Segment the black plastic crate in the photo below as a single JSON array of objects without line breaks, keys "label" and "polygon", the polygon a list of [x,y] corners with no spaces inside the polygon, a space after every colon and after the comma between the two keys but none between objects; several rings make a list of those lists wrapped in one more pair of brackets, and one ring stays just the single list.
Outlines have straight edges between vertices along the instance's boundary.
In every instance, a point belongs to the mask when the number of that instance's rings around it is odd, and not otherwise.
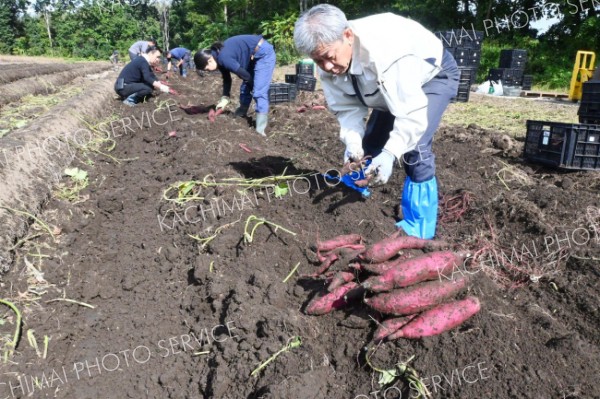
[{"label": "black plastic crate", "polygon": [[522,84],[521,83],[522,89],[523,90],[531,90],[531,89],[533,82],[533,76],[531,75],[523,75]]},{"label": "black plastic crate", "polygon": [[527,51],[518,49],[512,49],[508,50],[501,50],[500,57],[499,68],[513,68],[524,69],[526,65],[527,61]]},{"label": "black plastic crate", "polygon": [[466,88],[467,89],[459,87],[458,91],[457,96],[451,99],[451,103],[458,102],[467,102],[469,101],[470,91],[470,87]]},{"label": "black plastic crate", "polygon": [[479,66],[480,60],[479,54],[480,54],[478,49],[472,49],[461,47],[457,48],[453,48],[452,51],[454,57],[459,67],[475,67]]},{"label": "black plastic crate", "polygon": [[600,170],[600,125],[584,124],[569,124],[553,122],[535,121],[527,120],[527,132],[524,150],[524,159],[552,166],[570,169],[593,170]]},{"label": "black plastic crate", "polygon": [[581,103],[591,103],[600,102],[600,81],[589,81],[582,84],[582,94]]},{"label": "black plastic crate", "polygon": [[499,79],[503,85],[505,84],[509,86],[520,86],[522,81],[523,71],[518,69],[508,68],[491,68],[489,72],[488,78],[493,81],[497,82]]},{"label": "black plastic crate", "polygon": [[527,60],[527,50],[519,49],[503,49],[500,53],[500,59],[511,60],[515,59],[520,60]]},{"label": "black plastic crate", "polygon": [[599,124],[600,122],[600,101],[584,101],[582,98],[578,111],[579,119],[580,123]]},{"label": "black plastic crate", "polygon": [[269,90],[269,102],[272,103],[291,102],[295,101],[297,93],[297,88],[295,84],[283,83],[271,83]]},{"label": "black plastic crate", "polygon": [[597,115],[590,115],[583,114],[579,115],[579,122],[583,124],[589,124],[600,125],[600,115],[596,114]]},{"label": "black plastic crate", "polygon": [[599,94],[600,94],[600,81],[587,81],[582,84],[582,93]]},{"label": "black plastic crate", "polygon": [[299,75],[307,75],[314,76],[314,72],[315,72],[314,68],[314,64],[310,63],[306,63],[300,62],[296,64],[296,74]]},{"label": "black plastic crate", "polygon": [[297,75],[293,74],[286,74],[285,77],[285,82],[291,84],[296,84],[297,79]]},{"label": "black plastic crate", "polygon": [[476,77],[477,73],[477,68],[473,67],[459,67],[460,74],[459,83],[468,82],[469,85],[475,82]]},{"label": "black plastic crate", "polygon": [[499,63],[499,67],[502,68],[508,68],[524,70],[526,66],[526,60],[516,60],[512,60],[503,62],[502,61]]},{"label": "black plastic crate", "polygon": [[309,91],[314,91],[316,86],[316,78],[313,77],[308,75],[297,75],[297,79],[296,83],[298,90]]}]

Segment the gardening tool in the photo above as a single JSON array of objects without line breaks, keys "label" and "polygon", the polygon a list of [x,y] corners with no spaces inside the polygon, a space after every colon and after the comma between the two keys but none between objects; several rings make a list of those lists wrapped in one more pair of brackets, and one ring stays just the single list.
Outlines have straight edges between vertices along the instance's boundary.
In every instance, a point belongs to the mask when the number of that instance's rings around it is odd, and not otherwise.
[{"label": "gardening tool", "polygon": [[362,187],[356,184],[358,182],[365,181],[367,178],[364,173],[365,168],[369,166],[371,162],[371,159],[367,159],[364,168],[362,168],[358,171],[353,171],[349,173],[345,174],[341,176],[332,176],[328,174],[323,174],[323,178],[331,180],[341,182],[350,188],[358,192],[365,198],[370,198],[371,194],[370,190],[366,187]]}]

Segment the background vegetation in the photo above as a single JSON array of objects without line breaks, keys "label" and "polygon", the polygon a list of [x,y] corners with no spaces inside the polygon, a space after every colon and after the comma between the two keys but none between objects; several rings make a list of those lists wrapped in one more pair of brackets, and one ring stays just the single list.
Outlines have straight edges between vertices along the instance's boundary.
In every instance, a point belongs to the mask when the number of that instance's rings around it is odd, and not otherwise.
[{"label": "background vegetation", "polygon": [[[135,41],[152,37],[158,38],[160,46],[167,48],[182,46],[195,50],[233,35],[245,33],[262,33],[275,45],[280,64],[294,63],[299,57],[293,46],[293,24],[299,13],[318,2],[307,0],[291,1],[283,0],[23,0],[0,0],[0,52],[27,55],[45,55],[91,59],[106,59],[116,48],[125,58],[129,47]],[[529,51],[528,73],[533,74],[537,83],[551,87],[567,87],[577,50],[600,50],[600,1],[571,0],[546,3],[536,0],[374,0],[367,2],[356,0],[330,1],[344,10],[351,19],[381,12],[391,11],[415,19],[433,31],[463,27],[468,31],[473,28],[486,33],[479,78],[483,79],[488,69],[498,65],[499,51],[504,48],[523,48]],[[541,17],[556,17],[560,20],[541,36],[531,23]]]}]

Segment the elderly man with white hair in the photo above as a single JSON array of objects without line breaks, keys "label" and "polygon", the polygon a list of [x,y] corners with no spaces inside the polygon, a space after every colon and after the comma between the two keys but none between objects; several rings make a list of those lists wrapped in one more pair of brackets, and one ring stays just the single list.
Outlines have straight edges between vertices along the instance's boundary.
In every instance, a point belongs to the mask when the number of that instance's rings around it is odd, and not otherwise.
[{"label": "elderly man with white hair", "polygon": [[[438,196],[435,172],[435,157],[431,150],[433,136],[450,101],[458,93],[459,71],[452,55],[444,49],[440,39],[417,22],[391,13],[380,14],[349,21],[341,10],[328,4],[320,4],[303,13],[295,24],[294,38],[297,49],[312,58],[319,67],[322,86],[329,108],[336,116],[340,125],[340,139],[345,145],[344,162],[362,160],[366,154],[372,156],[372,161],[365,173],[371,185],[387,184],[396,160],[402,162],[406,174],[401,203],[403,219],[395,225],[408,235],[429,239],[434,238],[437,219]],[[369,109],[373,110],[366,124]]]}]

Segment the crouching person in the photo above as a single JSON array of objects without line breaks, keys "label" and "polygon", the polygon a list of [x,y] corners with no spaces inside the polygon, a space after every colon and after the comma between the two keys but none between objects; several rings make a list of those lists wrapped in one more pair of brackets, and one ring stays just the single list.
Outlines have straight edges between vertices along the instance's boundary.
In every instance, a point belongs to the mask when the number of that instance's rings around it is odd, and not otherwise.
[{"label": "crouching person", "polygon": [[157,47],[150,47],[147,53],[143,53],[125,66],[121,72],[115,84],[115,91],[121,98],[126,105],[133,106],[138,103],[144,101],[152,95],[154,89],[167,93],[176,94],[176,92],[168,86],[160,82],[152,71],[151,67],[157,64],[160,60],[161,50]]}]

